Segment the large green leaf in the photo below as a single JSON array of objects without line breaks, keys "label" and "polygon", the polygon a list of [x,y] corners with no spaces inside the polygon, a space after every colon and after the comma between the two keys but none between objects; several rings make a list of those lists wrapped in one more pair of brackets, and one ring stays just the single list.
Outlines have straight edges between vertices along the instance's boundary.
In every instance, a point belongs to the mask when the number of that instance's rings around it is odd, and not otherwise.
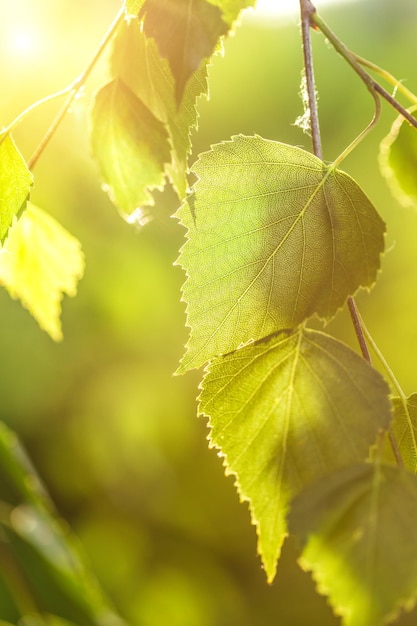
[{"label": "large green leaf", "polygon": [[84,258],[79,241],[64,229],[59,223],[46,213],[28,202],[27,210],[10,230],[4,248],[0,250],[0,285],[4,286],[13,298],[19,298],[43,329],[56,341],[63,339],[60,318],[61,310],[61,301],[64,294],[71,296],[76,294],[77,284],[84,272]]},{"label": "large green leaf", "polygon": [[160,121],[166,124],[171,143],[171,162],[165,167],[181,201],[185,197],[187,186],[187,175],[188,171],[187,160],[191,148],[190,131],[197,126],[197,115],[196,102],[199,95],[207,93],[207,75],[206,62],[202,63],[198,71],[193,74],[186,86],[181,103],[177,104],[175,96],[175,83],[168,61],[161,56],[154,40],[147,38],[137,19],[121,25],[116,39],[112,59],[112,72],[115,77],[120,77],[123,81]]},{"label": "large green leaf", "polygon": [[[417,208],[417,131],[400,115],[393,124],[389,134],[381,143],[380,150],[380,159],[379,157],[381,171],[386,179],[393,194],[399,202],[405,206]],[[409,111],[414,111],[416,107]]]},{"label": "large green leaf", "polygon": [[142,8],[141,14],[144,15],[144,28],[147,36],[154,38],[162,56],[168,59],[171,70],[175,80],[175,94],[178,105],[181,101],[185,86],[187,82],[194,72],[198,70],[202,61],[211,57],[217,47],[219,38],[227,33],[229,26],[223,19],[220,9],[204,0],[146,0]]},{"label": "large green leaf", "polygon": [[2,479],[0,485],[0,561],[2,565],[2,574],[7,579],[8,589],[16,599],[16,603],[25,615],[36,610],[40,613],[52,613],[72,621],[79,626],[123,626],[123,622],[108,605],[94,578],[87,569],[77,543],[56,515],[49,499],[45,493],[37,476],[13,432],[0,423],[0,467]]},{"label": "large green leaf", "polygon": [[327,595],[336,613],[342,616],[344,626],[379,626],[395,618],[401,607],[410,608],[415,602],[417,591],[417,478],[406,470],[392,466],[363,464],[343,469],[310,488],[296,499],[289,518],[290,531],[300,535],[305,545],[300,562],[303,568],[311,571],[320,592]]},{"label": "large green leaf", "polygon": [[25,206],[33,181],[32,175],[28,169],[24,160],[17,148],[10,134],[0,132],[0,242],[3,242],[12,223],[13,219]]},{"label": "large green leaf", "polygon": [[406,467],[414,473],[417,473],[417,393],[415,393],[405,400],[398,397],[393,399],[394,413],[394,417],[392,425],[394,435],[398,445],[401,456]]},{"label": "large green leaf", "polygon": [[292,333],[285,332],[263,341],[245,347],[210,363],[202,384],[199,412],[209,417],[211,443],[220,449],[225,459],[226,472],[236,475],[238,490],[242,499],[249,501],[253,522],[257,525],[259,548],[268,578],[272,581],[276,570],[276,564],[287,529],[285,519],[291,499],[306,485],[344,465],[365,460],[379,430],[387,428],[390,420],[389,390],[382,377],[361,358],[343,344],[324,334],[304,329]]},{"label": "large green leaf", "polygon": [[187,304],[187,324],[192,329],[180,372],[199,366],[214,356],[232,351],[243,343],[261,338],[279,330],[294,327],[313,314],[329,319],[359,286],[371,286],[375,280],[384,244],[384,224],[374,208],[359,186],[347,175],[326,165],[313,155],[299,148],[255,137],[237,136],[231,141],[214,146],[211,151],[201,156],[194,169],[199,179],[187,201],[176,214],[187,229],[188,240],[182,249],[178,262],[185,270],[188,277],[183,289],[183,299]]},{"label": "large green leaf", "polygon": [[111,198],[117,207],[125,214],[129,215],[135,212],[147,213],[143,207],[153,205],[154,201],[150,190],[162,188],[164,183],[164,168],[166,163],[170,161],[170,148],[167,133],[164,126],[119,78],[104,86],[96,96],[92,116],[92,145],[94,154],[99,164],[101,172]]}]

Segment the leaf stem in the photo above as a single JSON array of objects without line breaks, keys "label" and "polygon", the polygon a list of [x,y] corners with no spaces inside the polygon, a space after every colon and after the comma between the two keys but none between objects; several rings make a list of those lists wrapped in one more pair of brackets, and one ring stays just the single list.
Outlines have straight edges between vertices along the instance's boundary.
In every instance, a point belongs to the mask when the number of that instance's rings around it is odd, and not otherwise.
[{"label": "leaf stem", "polygon": [[23,119],[25,117],[38,107],[48,102],[63,96],[70,92],[74,89],[74,83],[72,83],[64,89],[49,95],[31,104],[30,106],[20,113],[18,115],[10,124],[1,130],[1,134],[7,134],[11,132],[15,126],[19,124]]},{"label": "leaf stem", "polygon": [[355,53],[352,53],[355,58],[359,64],[370,69],[379,75],[390,84],[394,87],[395,91],[398,91],[408,99],[410,103],[417,104],[417,96],[407,88],[405,87],[403,83],[386,70],[377,65],[370,61],[360,56]]},{"label": "leaf stem", "polygon": [[361,142],[371,130],[377,123],[379,119],[381,110],[381,104],[379,98],[374,94],[376,97],[374,98],[375,104],[375,109],[373,117],[369,123],[359,134],[342,152],[333,162],[331,166],[335,168],[338,167],[341,163]]},{"label": "leaf stem", "polygon": [[376,124],[379,120],[381,109],[380,99],[377,93],[374,82],[370,75],[365,72],[353,54],[338,38],[322,19],[314,12],[311,18],[313,26],[320,29],[322,32],[332,44],[338,53],[342,55],[349,64],[360,77],[367,87],[371,94],[374,100],[375,108],[374,114],[371,121],[366,127],[347,147],[336,159],[333,163],[333,167],[338,167],[343,160],[354,150]]},{"label": "leaf stem", "polygon": [[388,364],[386,360],[369,331],[359,313],[358,314],[362,328],[366,337],[377,357],[387,374],[391,382],[394,389],[398,394],[401,399],[406,399],[406,395],[402,389],[392,370]]},{"label": "leaf stem", "polygon": [[[395,390],[399,397],[405,413],[407,421],[413,441],[413,446],[417,451],[417,443],[414,432],[414,428],[412,422],[407,403],[407,397],[385,358],[369,331],[359,313],[358,314],[362,329],[366,337],[368,342],[371,346],[387,375],[394,390]],[[403,463],[396,439],[390,431],[388,434],[390,442],[392,448],[398,464],[402,466]]]},{"label": "leaf stem", "polygon": [[[91,60],[84,71],[80,75],[69,87],[54,95],[53,98],[69,92],[69,96],[46,132],[44,136],[27,163],[29,169],[32,170],[70,108],[72,103],[79,94],[106,47],[116,31],[119,25],[124,18],[124,5],[119,11],[100,43]],[[46,98],[38,103],[39,104],[52,98],[52,96]],[[25,113],[29,112],[34,107],[30,107]],[[15,121],[21,118],[23,114],[22,113]]]}]

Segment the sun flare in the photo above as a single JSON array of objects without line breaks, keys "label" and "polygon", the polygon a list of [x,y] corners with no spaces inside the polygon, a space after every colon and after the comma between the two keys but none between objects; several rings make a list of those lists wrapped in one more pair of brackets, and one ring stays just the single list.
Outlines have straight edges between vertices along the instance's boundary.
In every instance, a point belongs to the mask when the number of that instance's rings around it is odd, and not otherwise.
[{"label": "sun flare", "polygon": [[37,52],[39,48],[39,44],[38,39],[33,31],[28,30],[17,30],[9,34],[9,47],[12,52],[18,55],[31,55]]}]

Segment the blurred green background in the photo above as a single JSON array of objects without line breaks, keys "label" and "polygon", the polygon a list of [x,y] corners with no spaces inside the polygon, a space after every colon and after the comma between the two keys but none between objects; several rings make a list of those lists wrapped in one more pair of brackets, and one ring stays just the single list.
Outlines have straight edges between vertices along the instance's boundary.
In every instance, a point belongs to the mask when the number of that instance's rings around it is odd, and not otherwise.
[{"label": "blurred green background", "polygon": [[[268,587],[256,551],[256,536],[245,504],[239,504],[232,478],[224,478],[221,460],[207,447],[205,422],[196,418],[196,397],[200,373],[193,372],[182,378],[172,376],[186,340],[184,305],[180,302],[181,270],[173,265],[185,234],[171,216],[178,204],[170,189],[158,196],[153,221],[139,232],[121,220],[103,191],[88,145],[89,96],[105,78],[106,65],[102,63],[36,167],[32,200],[57,218],[82,242],[88,268],[75,299],[65,299],[63,310],[64,342],[55,345],[18,304],[0,291],[0,418],[18,433],[61,514],[79,538],[88,562],[119,613],[134,626],[325,626],[338,623],[306,575],[296,566],[294,544],[287,542],[275,583]],[[216,58],[210,71],[210,102],[200,101],[200,129],[194,136],[194,157],[210,145],[238,133],[255,134],[311,149],[309,139],[293,122],[303,112],[299,92],[302,57],[297,17],[260,20],[248,15],[234,36],[225,43],[225,56]],[[5,125],[33,101],[65,86],[82,71],[120,5],[116,0],[74,0],[0,1],[0,125]],[[417,347],[416,239],[417,214],[399,207],[378,172],[377,148],[396,115],[384,105],[383,118],[377,129],[342,165],[362,186],[388,224],[387,249],[380,278],[371,294],[361,293],[357,299],[365,320],[407,394],[417,390],[415,370]],[[320,14],[350,48],[388,69],[416,92],[417,8],[416,0],[361,0],[324,5]],[[362,84],[317,32],[313,36],[325,160],[334,159],[372,117],[372,100]],[[28,158],[60,105],[52,103],[31,114],[16,131],[15,138],[24,155]],[[330,331],[356,348],[347,313],[341,312],[330,325]],[[403,625],[416,623],[416,612],[398,620]],[[0,619],[15,620],[0,607]]]}]

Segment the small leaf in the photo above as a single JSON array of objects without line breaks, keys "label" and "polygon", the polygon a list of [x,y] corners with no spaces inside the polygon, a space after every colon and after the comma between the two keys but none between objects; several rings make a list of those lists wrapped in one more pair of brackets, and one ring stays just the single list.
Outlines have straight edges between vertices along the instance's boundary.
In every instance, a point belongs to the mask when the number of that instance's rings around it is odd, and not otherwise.
[{"label": "small leaf", "polygon": [[[387,182],[394,197],[404,206],[413,208],[417,208],[417,131],[400,115],[393,124],[389,134],[381,143],[380,148],[379,162],[381,171]],[[413,107],[410,112],[416,111],[416,107]]]},{"label": "small leaf", "polygon": [[137,19],[122,25],[115,41],[112,59],[112,72],[115,77],[119,77],[162,123],[166,124],[172,146],[171,160],[166,169],[180,199],[184,198],[187,187],[187,176],[188,170],[187,159],[191,149],[190,134],[191,130],[197,127],[197,117],[196,102],[199,95],[207,93],[207,72],[205,62],[187,83],[181,103],[177,105],[175,94],[175,82],[168,61],[161,56],[154,40],[146,37]]},{"label": "small leaf", "polygon": [[392,425],[393,431],[405,466],[414,473],[417,473],[417,393],[414,393],[405,401],[398,397],[393,399],[394,413],[394,417]]},{"label": "small leaf", "polygon": [[285,328],[293,328],[315,313],[328,320],[360,286],[370,287],[375,280],[384,244],[384,224],[373,206],[357,184],[345,173],[333,169],[311,154],[299,148],[255,137],[237,136],[232,141],[214,146],[210,152],[201,155],[193,170],[200,177],[187,201],[177,212],[178,218],[188,230],[186,243],[181,250],[178,262],[189,276],[183,287],[183,299],[187,304],[187,324],[192,330],[179,373],[198,366],[216,355],[227,353],[252,340],[256,340]]},{"label": "small leaf", "polygon": [[343,469],[308,489],[295,499],[289,518],[290,531],[300,536],[305,545],[300,561],[302,568],[311,571],[319,592],[327,595],[336,613],[342,616],[344,626],[379,626],[395,619],[402,607],[409,609],[414,605],[417,591],[417,478],[400,467],[362,464]]},{"label": "small leaf", "polygon": [[258,527],[259,549],[269,581],[274,578],[277,560],[287,531],[285,519],[291,499],[308,484],[344,465],[364,461],[380,429],[387,429],[391,417],[390,412],[389,390],[382,377],[361,358],[343,344],[324,334],[304,329],[292,334],[285,332],[264,341],[249,345],[210,363],[202,383],[199,412],[209,417],[211,443],[220,449],[225,459],[226,472],[236,475],[238,491],[242,499],[249,500],[253,523]]},{"label": "small leaf", "polygon": [[0,250],[0,282],[13,298],[19,298],[41,327],[56,341],[62,339],[61,322],[60,324],[61,302],[63,294],[75,296],[77,283],[83,275],[84,267],[84,258],[78,241],[50,216],[40,209],[28,203],[28,208],[15,225],[11,228],[3,249]]},{"label": "small leaf", "polygon": [[0,132],[0,242],[3,242],[12,223],[14,216],[17,216],[24,208],[29,195],[33,180],[32,174],[30,173],[22,156],[18,150],[10,134]]},{"label": "small leaf", "polygon": [[93,152],[99,164],[102,175],[112,200],[123,213],[129,215],[145,206],[155,204],[150,190],[162,188],[164,183],[164,166],[170,159],[170,148],[166,131],[161,123],[121,80],[114,80],[103,87],[96,96],[92,117],[93,124],[92,133]]},{"label": "small leaf", "polygon": [[154,38],[162,56],[168,59],[172,73],[175,79],[175,91],[177,103],[181,102],[186,83],[194,72],[198,70],[202,61],[211,57],[217,47],[220,36],[225,35],[229,28],[222,18],[220,9],[204,0],[146,0],[143,6],[141,14],[144,15],[144,28],[147,36]]}]

